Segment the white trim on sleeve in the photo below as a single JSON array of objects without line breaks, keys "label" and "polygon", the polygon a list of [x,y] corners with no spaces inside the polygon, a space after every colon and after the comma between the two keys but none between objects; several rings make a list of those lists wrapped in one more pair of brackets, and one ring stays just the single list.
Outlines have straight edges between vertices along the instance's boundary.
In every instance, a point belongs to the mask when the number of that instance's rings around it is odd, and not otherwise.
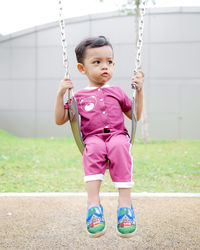
[{"label": "white trim on sleeve", "polygon": [[99,180],[103,181],[104,179],[104,175],[102,174],[97,174],[95,175],[89,175],[84,177],[84,181],[87,182],[92,181]]}]

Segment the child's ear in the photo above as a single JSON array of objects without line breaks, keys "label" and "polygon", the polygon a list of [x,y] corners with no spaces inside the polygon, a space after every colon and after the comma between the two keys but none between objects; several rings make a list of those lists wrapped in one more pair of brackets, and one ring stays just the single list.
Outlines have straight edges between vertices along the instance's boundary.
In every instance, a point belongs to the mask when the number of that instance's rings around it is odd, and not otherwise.
[{"label": "child's ear", "polygon": [[85,72],[84,65],[82,63],[78,63],[77,66],[78,69],[80,73],[85,74]]}]

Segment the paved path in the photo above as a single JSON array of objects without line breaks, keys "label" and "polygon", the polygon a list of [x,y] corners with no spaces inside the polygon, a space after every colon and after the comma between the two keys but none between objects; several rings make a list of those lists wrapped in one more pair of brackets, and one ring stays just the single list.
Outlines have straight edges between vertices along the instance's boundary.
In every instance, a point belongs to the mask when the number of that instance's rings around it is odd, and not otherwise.
[{"label": "paved path", "polygon": [[193,249],[200,250],[200,198],[133,198],[136,215],[137,225],[137,229],[133,238],[129,239],[122,239],[116,235],[116,217],[117,197],[102,197],[102,203],[104,207],[107,230],[106,234],[100,238],[94,239],[89,238],[85,230],[85,219],[86,197],[4,197],[0,197],[0,249],[45,249],[73,249],[77,250],[86,249],[90,250],[97,249],[105,250],[108,249],[113,250],[118,249],[122,250],[143,249],[182,249]]}]

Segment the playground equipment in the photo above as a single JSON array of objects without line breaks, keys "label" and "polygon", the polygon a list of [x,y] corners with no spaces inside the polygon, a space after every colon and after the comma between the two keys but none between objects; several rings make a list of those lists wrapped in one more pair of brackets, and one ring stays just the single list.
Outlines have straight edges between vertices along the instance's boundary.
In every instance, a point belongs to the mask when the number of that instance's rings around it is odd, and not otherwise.
[{"label": "playground equipment", "polygon": [[[77,145],[81,153],[83,153],[85,146],[82,136],[80,128],[80,120],[79,118],[78,105],[72,89],[68,91],[69,116],[72,132]],[[142,0],[139,6],[139,10],[137,15],[138,35],[137,33],[136,52],[135,67],[134,71],[134,75],[137,75],[139,70],[141,67],[141,55],[143,39],[144,19],[146,1]],[[65,22],[63,16],[63,9],[62,0],[58,0],[59,8],[59,20],[61,36],[61,40],[63,52],[63,63],[65,71],[65,77],[70,79],[69,68],[69,63],[67,49],[67,43],[65,33]],[[137,117],[136,110],[135,106],[136,106],[137,91],[136,91],[138,87],[136,83],[131,85],[132,91],[132,122],[130,139],[130,143],[133,144],[135,136],[137,124]]]}]

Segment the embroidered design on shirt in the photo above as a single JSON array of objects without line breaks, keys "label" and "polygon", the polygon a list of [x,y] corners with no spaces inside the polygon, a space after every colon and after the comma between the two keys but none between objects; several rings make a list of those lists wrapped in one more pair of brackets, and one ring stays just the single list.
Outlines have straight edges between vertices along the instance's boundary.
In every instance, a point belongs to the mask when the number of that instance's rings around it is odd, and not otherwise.
[{"label": "embroidered design on shirt", "polygon": [[81,109],[84,111],[88,112],[92,110],[93,110],[97,103],[97,100],[95,96],[90,96],[92,97],[82,98],[80,101]]}]

